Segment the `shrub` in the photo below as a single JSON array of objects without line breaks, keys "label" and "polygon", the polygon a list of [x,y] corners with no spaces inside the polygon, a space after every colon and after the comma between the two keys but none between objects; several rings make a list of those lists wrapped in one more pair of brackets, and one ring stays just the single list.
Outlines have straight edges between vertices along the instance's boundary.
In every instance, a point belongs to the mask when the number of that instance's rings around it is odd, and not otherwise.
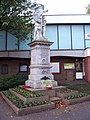
[{"label": "shrub", "polygon": [[27,80],[27,75],[25,74],[19,74],[17,75],[12,75],[11,77],[3,78],[0,79],[0,91],[5,90],[9,90],[7,89],[15,87],[19,85],[24,85],[26,80]]}]

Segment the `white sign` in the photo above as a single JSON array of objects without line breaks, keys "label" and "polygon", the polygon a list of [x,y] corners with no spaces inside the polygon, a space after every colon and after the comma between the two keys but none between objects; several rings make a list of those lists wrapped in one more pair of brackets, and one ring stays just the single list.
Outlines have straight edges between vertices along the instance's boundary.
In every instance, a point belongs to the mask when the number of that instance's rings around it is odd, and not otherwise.
[{"label": "white sign", "polygon": [[27,71],[27,65],[21,65],[20,67],[20,71],[23,72]]},{"label": "white sign", "polygon": [[85,39],[90,39],[90,34],[85,34]]},{"label": "white sign", "polygon": [[52,65],[51,72],[54,73],[59,73],[59,62],[52,62],[51,65]]},{"label": "white sign", "polygon": [[81,72],[76,72],[76,79],[83,79],[83,73]]},{"label": "white sign", "polygon": [[75,64],[73,63],[64,63],[64,69],[74,69],[75,68]]}]

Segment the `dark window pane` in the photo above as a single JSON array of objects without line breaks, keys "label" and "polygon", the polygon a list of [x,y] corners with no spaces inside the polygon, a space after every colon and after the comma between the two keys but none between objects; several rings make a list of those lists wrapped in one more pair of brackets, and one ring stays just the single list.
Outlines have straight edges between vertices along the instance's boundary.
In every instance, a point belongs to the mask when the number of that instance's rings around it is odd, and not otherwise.
[{"label": "dark window pane", "polygon": [[3,64],[1,67],[1,73],[4,74],[8,74],[8,65],[7,64]]},{"label": "dark window pane", "polygon": [[83,64],[82,60],[78,59],[77,58],[76,65],[76,71],[83,71]]}]

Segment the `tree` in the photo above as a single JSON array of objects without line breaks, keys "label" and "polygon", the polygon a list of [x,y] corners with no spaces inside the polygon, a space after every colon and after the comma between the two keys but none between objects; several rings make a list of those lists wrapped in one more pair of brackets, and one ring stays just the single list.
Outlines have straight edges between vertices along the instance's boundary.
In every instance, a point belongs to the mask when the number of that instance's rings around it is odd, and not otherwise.
[{"label": "tree", "polygon": [[86,8],[87,11],[85,12],[88,14],[90,14],[90,4],[88,4],[88,6]]},{"label": "tree", "polygon": [[1,0],[0,3],[0,30],[4,30],[10,32],[12,34],[20,40],[24,40],[27,36],[28,32],[29,34],[30,32],[31,31],[33,26],[32,21],[32,9],[36,4],[37,3],[32,3],[31,0]]}]

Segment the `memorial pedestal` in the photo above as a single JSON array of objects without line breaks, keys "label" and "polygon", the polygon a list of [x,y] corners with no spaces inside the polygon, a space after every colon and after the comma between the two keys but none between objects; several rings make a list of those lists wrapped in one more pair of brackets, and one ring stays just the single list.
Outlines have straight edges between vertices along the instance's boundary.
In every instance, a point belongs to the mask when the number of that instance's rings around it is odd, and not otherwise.
[{"label": "memorial pedestal", "polygon": [[57,86],[57,82],[54,79],[53,75],[51,74],[51,70],[50,70],[52,66],[51,67],[50,60],[50,45],[53,43],[49,41],[44,38],[39,39],[41,40],[35,40],[30,43],[31,51],[31,61],[30,70],[29,81],[28,79],[25,83],[25,85],[27,85],[33,88],[42,88],[48,86],[48,85],[53,86]]}]

